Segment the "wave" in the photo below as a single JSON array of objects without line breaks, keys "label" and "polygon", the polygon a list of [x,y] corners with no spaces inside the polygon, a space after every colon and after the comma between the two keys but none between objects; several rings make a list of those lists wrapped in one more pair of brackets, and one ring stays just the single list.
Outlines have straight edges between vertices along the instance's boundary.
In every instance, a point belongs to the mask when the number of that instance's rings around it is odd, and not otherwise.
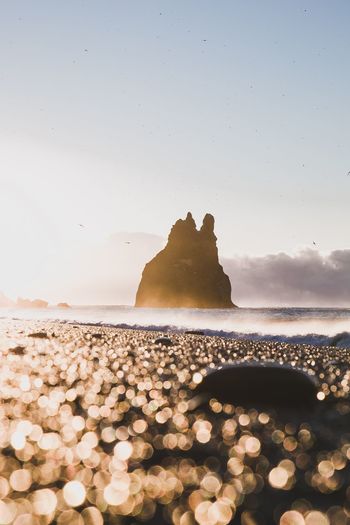
[{"label": "wave", "polygon": [[305,344],[315,346],[325,346],[341,348],[350,348],[350,332],[344,331],[331,336],[316,333],[289,335],[281,334],[270,334],[254,332],[252,333],[247,333],[231,331],[206,329],[193,329],[183,328],[172,325],[148,325],[120,323],[115,324],[99,322],[97,323],[88,322],[84,323],[79,323],[84,325],[134,330],[161,332],[163,333],[167,332],[179,334],[187,334],[200,335],[212,337],[218,337],[241,340],[279,342],[283,342],[291,344]]},{"label": "wave", "polygon": [[297,308],[253,309],[243,308],[228,310],[170,309],[141,309],[125,306],[92,306],[80,307],[76,306],[69,309],[50,308],[38,310],[0,309],[0,318],[29,319],[40,321],[48,320],[62,322],[100,326],[107,326],[119,328],[181,333],[188,331],[197,332],[210,336],[216,336],[244,340],[283,342],[294,344],[306,344],[318,346],[329,346],[341,348],[350,348],[350,309],[335,309]]}]

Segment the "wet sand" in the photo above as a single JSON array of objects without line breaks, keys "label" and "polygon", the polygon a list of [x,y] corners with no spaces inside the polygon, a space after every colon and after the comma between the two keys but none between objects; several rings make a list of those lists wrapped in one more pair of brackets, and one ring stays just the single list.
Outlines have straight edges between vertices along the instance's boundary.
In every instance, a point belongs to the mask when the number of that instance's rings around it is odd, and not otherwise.
[{"label": "wet sand", "polygon": [[[154,342],[165,333],[128,330],[73,324],[0,320],[0,523],[5,525],[134,523],[193,525],[239,524],[340,525],[350,523],[350,404],[348,400],[350,369],[350,350],[280,343],[239,341],[187,334],[166,334],[173,346]],[[208,369],[239,361],[271,361],[303,369],[319,383],[318,400],[312,408],[299,403],[291,408],[275,407],[259,409],[259,392],[251,385],[253,394],[246,406],[204,397],[196,391]]]}]

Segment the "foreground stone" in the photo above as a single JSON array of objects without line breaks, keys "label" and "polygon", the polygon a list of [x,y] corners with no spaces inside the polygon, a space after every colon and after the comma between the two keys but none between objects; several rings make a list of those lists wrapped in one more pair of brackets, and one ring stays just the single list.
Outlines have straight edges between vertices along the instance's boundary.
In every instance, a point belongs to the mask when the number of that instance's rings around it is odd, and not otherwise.
[{"label": "foreground stone", "polygon": [[198,388],[198,391],[205,393],[210,397],[214,397],[223,402],[248,405],[256,407],[270,407],[283,406],[298,407],[317,403],[317,394],[319,386],[314,376],[308,374],[302,370],[286,365],[281,365],[273,363],[256,363],[240,363],[219,367],[205,376]]}]

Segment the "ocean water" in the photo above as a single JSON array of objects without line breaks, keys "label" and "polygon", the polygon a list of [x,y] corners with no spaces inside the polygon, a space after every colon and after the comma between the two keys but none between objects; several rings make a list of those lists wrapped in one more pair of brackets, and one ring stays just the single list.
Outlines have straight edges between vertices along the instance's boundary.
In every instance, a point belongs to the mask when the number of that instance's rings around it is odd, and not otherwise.
[{"label": "ocean water", "polygon": [[231,338],[276,341],[283,341],[293,343],[304,343],[325,346],[350,347],[350,309],[336,308],[242,308],[230,310],[184,309],[168,309],[136,308],[129,306],[75,306],[68,309],[63,309],[52,307],[45,309],[0,309],[0,317],[16,319],[58,320],[71,323],[75,322],[129,328],[134,328],[150,330],[171,331],[200,330],[206,335],[217,335]]}]

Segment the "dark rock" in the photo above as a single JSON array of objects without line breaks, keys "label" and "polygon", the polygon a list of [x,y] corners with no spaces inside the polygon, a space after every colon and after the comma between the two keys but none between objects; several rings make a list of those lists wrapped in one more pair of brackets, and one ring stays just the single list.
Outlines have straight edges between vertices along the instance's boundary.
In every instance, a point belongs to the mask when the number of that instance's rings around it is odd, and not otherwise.
[{"label": "dark rock", "polygon": [[17,346],[9,349],[9,350],[12,354],[17,355],[24,355],[25,351],[25,347],[23,346],[19,346],[19,345]]},{"label": "dark rock", "polygon": [[159,337],[161,338],[157,338],[154,342],[156,344],[160,344],[164,346],[171,346],[173,345],[172,340],[166,337]]},{"label": "dark rock", "polygon": [[28,335],[28,337],[39,338],[48,338],[48,334],[45,332],[34,332],[36,333],[32,333]]},{"label": "dark rock", "polygon": [[315,403],[318,389],[318,385],[314,377],[309,375],[302,370],[289,366],[270,363],[239,363],[219,368],[205,376],[196,389],[196,393],[205,393],[223,402],[246,405],[252,404],[257,407],[296,406],[301,406]]},{"label": "dark rock", "polygon": [[214,217],[208,213],[204,218],[201,230],[197,230],[192,216],[189,212],[185,220],[178,220],[172,228],[168,240],[167,246],[160,252],[145,266],[136,296],[135,306],[142,307],[158,307],[217,308],[231,308],[235,306],[231,300],[231,286],[229,278],[224,272],[219,262],[214,229]]},{"label": "dark rock", "polygon": [[203,336],[204,334],[204,332],[199,330],[189,330],[184,332],[186,333],[184,334],[191,335],[196,335]]}]

